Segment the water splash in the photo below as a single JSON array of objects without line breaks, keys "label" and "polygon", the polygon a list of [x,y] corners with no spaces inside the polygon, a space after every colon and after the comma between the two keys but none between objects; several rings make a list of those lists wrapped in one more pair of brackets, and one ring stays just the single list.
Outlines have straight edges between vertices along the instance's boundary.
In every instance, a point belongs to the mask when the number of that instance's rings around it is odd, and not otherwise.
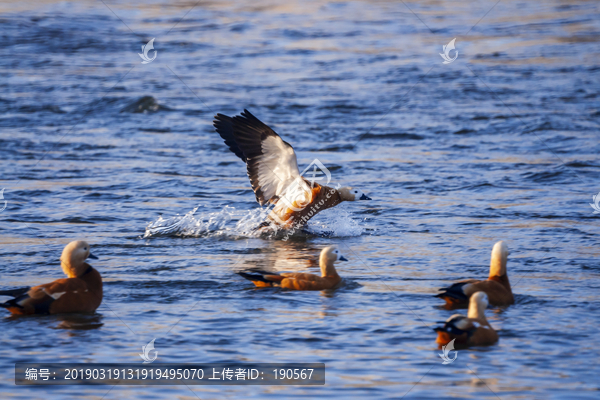
[{"label": "water splash", "polygon": [[[257,226],[266,219],[268,210],[260,208],[249,210],[238,210],[234,207],[226,206],[221,210],[214,212],[197,213],[198,209],[203,206],[198,206],[184,215],[178,215],[168,218],[159,217],[156,221],[150,222],[146,227],[143,238],[167,236],[192,237],[214,237],[218,236],[243,237],[283,238],[285,232],[279,232],[275,234],[266,235],[253,231]],[[349,212],[341,207],[338,207],[334,210],[329,210],[320,214],[309,222],[308,226],[293,234],[300,236],[308,234],[320,236],[337,237],[357,236],[361,235],[363,228],[351,216]]]},{"label": "water splash", "polygon": [[[224,235],[241,236],[250,236],[252,229],[260,222],[261,218],[264,213],[262,209],[240,212],[233,207],[227,206],[218,211],[196,214],[197,210],[202,206],[198,206],[182,216],[178,215],[166,219],[161,216],[155,221],[148,224],[143,238],[163,236],[174,236],[195,237]],[[238,220],[235,225],[231,226],[234,220]]]},{"label": "water splash", "polygon": [[352,218],[351,212],[346,209],[347,205],[341,205],[333,209],[326,210],[319,214],[309,221],[308,225],[303,232],[319,236],[332,237],[347,237],[360,236],[363,232],[363,227],[361,222]]}]

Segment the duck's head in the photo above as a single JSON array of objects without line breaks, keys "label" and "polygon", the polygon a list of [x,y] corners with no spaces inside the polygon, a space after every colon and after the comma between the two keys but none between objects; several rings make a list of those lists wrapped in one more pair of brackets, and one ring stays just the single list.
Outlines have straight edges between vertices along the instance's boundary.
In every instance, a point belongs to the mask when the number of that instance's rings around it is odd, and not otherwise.
[{"label": "duck's head", "polygon": [[507,272],[506,268],[507,262],[507,258],[510,253],[507,246],[505,242],[499,241],[494,245],[491,256],[490,272],[490,276],[504,276]]},{"label": "duck's head", "polygon": [[340,196],[343,201],[348,201],[369,200],[373,200],[367,196],[359,189],[355,189],[351,187],[343,187],[339,189],[338,190]]},{"label": "duck's head", "polygon": [[487,294],[484,292],[480,291],[473,294],[470,299],[470,302],[473,303],[480,305],[483,309],[487,308],[489,302]]},{"label": "duck's head", "polygon": [[485,292],[480,291],[473,294],[470,298],[468,313],[468,318],[480,318],[484,317],[484,311],[487,307],[489,303],[488,297]]},{"label": "duck's head", "polygon": [[324,248],[321,252],[320,257],[320,264],[322,275],[323,276],[333,275],[337,274],[334,265],[337,261],[348,261],[341,253],[337,248],[333,246],[329,246]]},{"label": "duck's head", "polygon": [[60,259],[63,272],[70,278],[77,277],[83,275],[87,269],[87,266],[85,262],[87,258],[97,259],[97,257],[91,254],[90,245],[84,241],[71,241],[64,249]]}]

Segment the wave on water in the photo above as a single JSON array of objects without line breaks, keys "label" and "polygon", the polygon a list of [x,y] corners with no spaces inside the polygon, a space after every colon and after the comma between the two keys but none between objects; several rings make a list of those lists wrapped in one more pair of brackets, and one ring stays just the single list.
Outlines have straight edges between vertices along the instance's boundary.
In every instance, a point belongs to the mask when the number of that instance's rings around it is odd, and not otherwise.
[{"label": "wave on water", "polygon": [[[238,210],[234,207],[227,206],[216,212],[197,212],[201,206],[197,206],[186,214],[167,218],[160,217],[156,220],[147,224],[143,238],[167,236],[188,237],[214,237],[219,236],[242,237],[265,237],[264,233],[255,232],[254,229],[265,220],[269,210],[260,208],[249,210]],[[329,210],[320,214],[311,220],[306,227],[293,233],[293,236],[302,236],[311,235],[333,237],[361,236],[363,230],[359,223],[352,218],[349,212],[340,206],[334,210]],[[267,237],[274,238],[288,237],[284,231],[276,235],[272,233]]]}]

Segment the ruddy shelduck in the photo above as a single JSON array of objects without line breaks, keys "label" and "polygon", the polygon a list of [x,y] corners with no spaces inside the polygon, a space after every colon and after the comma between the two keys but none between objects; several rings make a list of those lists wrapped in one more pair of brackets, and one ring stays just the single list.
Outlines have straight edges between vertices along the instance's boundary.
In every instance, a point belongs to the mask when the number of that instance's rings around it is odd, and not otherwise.
[{"label": "ruddy shelduck", "polygon": [[489,299],[489,303],[494,306],[500,306],[509,305],[514,303],[514,299],[507,273],[507,258],[510,253],[507,246],[503,241],[499,241],[494,245],[491,256],[490,272],[488,279],[483,281],[474,279],[460,281],[448,287],[441,289],[443,292],[435,296],[446,300],[445,309],[463,308],[468,305],[469,297],[474,293],[480,291],[485,292]]},{"label": "ruddy shelduck", "polygon": [[434,329],[438,335],[436,341],[440,348],[446,345],[455,339],[455,346],[464,347],[482,345],[490,345],[498,342],[498,334],[489,323],[485,316],[485,310],[488,305],[488,297],[485,293],[480,291],[473,294],[470,299],[467,317],[457,314],[452,316],[444,323],[443,327],[438,327]]},{"label": "ruddy shelduck", "polygon": [[335,247],[330,246],[325,248],[321,252],[319,261],[321,272],[321,276],[307,273],[283,273],[279,274],[256,269],[252,269],[240,272],[238,274],[251,281],[258,287],[271,287],[275,286],[295,290],[325,290],[337,288],[341,284],[342,279],[338,274],[334,266],[337,261],[348,261]]},{"label": "ruddy shelduck", "polygon": [[231,151],[246,163],[248,175],[257,200],[261,206],[270,203],[274,205],[266,221],[256,228],[260,228],[268,226],[285,229],[302,227],[311,218],[319,212],[335,206],[344,201],[372,200],[360,190],[349,187],[333,188],[305,179],[301,174],[298,168],[296,155],[292,146],[283,140],[278,134],[245,109],[239,116],[230,117],[219,113],[214,118],[214,127]]},{"label": "ruddy shelduck", "polygon": [[64,249],[60,258],[62,270],[68,278],[59,279],[49,283],[27,288],[0,291],[0,296],[10,296],[15,297],[4,303],[0,303],[0,307],[6,308],[13,314],[23,315],[36,314],[81,313],[87,313],[94,312],[101,303],[103,294],[101,274],[86,262],[88,258],[97,259],[97,257],[91,254],[89,243],[82,241],[72,241]]}]

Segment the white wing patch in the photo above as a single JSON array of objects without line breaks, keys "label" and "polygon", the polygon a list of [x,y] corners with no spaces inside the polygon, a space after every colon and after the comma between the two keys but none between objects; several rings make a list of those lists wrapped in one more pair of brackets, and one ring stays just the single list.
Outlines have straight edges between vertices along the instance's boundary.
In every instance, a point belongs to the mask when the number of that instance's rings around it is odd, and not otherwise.
[{"label": "white wing patch", "polygon": [[451,316],[446,320],[446,322],[450,322],[452,319],[462,317],[464,318],[464,316],[460,314],[455,314]]},{"label": "white wing patch", "polygon": [[463,330],[467,330],[471,326],[471,322],[466,318],[464,318],[460,320],[456,322],[455,321],[455,326],[459,329]]},{"label": "white wing patch", "polygon": [[59,299],[60,297],[66,293],[67,292],[56,292],[48,295],[53,298],[55,300]]},{"label": "white wing patch", "polygon": [[310,198],[312,192],[308,186],[301,177],[298,169],[297,160],[294,150],[290,147],[286,145],[280,137],[269,136],[261,143],[261,147],[263,154],[258,160],[258,181],[265,200],[270,200],[273,196],[284,197],[292,204],[296,200],[302,200],[301,197]]},{"label": "white wing patch", "polygon": [[464,295],[470,296],[473,293],[475,289],[473,285],[474,284],[469,283],[462,286],[461,289]]}]

